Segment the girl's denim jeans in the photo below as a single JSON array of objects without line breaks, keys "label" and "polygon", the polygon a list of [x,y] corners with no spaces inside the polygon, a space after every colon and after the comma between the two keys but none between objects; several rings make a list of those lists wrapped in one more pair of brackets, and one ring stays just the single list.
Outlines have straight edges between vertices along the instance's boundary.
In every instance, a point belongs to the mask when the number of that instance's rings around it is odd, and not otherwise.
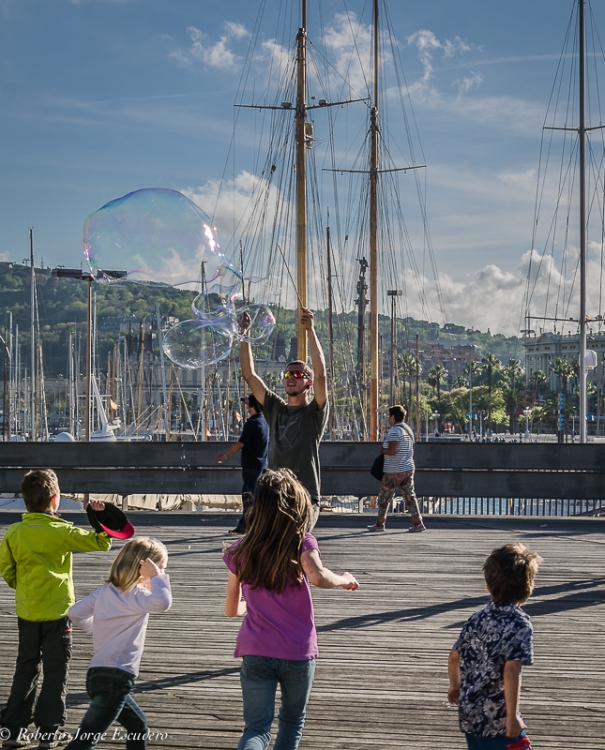
[{"label": "girl's denim jeans", "polygon": [[273,750],[297,750],[301,738],[307,704],[315,674],[315,659],[300,661],[279,659],[259,656],[244,656],[240,677],[242,690],[245,728],[237,750],[266,750],[271,739],[271,725],[273,720],[276,690],[279,683],[281,693],[281,704],[278,716],[278,731]]},{"label": "girl's denim jeans", "polygon": [[[144,713],[132,697],[135,676],[119,668],[92,667],[87,672],[86,688],[91,699],[91,703],[73,740],[67,745],[65,750],[92,750],[101,740],[118,739],[126,739],[126,750],[146,750],[148,727]],[[109,729],[116,719],[125,728],[125,732],[117,728]]]}]

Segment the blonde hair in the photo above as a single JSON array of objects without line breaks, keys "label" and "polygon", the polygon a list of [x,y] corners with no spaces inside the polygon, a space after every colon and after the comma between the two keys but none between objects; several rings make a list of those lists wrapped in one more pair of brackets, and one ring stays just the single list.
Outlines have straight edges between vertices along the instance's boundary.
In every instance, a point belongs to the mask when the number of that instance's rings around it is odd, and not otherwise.
[{"label": "blonde hair", "polygon": [[168,557],[168,551],[164,544],[158,540],[146,537],[133,537],[118,553],[111,566],[109,577],[106,582],[112,584],[123,592],[128,592],[137,586],[140,576],[140,562],[148,558],[158,565]]}]

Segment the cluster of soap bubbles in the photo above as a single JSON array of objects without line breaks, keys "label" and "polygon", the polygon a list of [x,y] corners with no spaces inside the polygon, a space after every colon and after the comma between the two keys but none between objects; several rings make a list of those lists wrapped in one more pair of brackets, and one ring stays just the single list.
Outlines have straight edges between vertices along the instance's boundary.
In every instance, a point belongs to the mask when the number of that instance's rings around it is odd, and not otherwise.
[{"label": "cluster of soap bubbles", "polygon": [[[162,342],[164,353],[176,364],[191,370],[218,362],[228,356],[235,341],[239,339],[254,344],[266,343],[274,328],[275,319],[270,309],[262,304],[243,305],[243,276],[220,251],[210,219],[199,207],[178,191],[163,189],[141,189],[108,203],[87,218],[83,232],[84,253],[90,271],[99,283],[120,284],[127,282],[201,289],[191,305],[195,318],[181,322],[167,331]],[[245,311],[251,322],[245,333],[240,332],[238,320]]]}]

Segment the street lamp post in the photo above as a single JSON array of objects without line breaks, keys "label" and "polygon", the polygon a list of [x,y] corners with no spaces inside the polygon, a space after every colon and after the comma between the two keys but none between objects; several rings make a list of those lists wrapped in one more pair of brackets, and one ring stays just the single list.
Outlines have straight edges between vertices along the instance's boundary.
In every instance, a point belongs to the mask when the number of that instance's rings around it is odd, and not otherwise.
[{"label": "street lamp post", "polygon": [[[587,395],[587,377],[590,370],[597,368],[598,364],[598,354],[593,350],[586,350],[584,358],[584,367],[582,373],[582,380],[581,384],[582,394],[584,398],[585,411],[586,413]],[[586,442],[587,432],[587,415],[585,412],[584,416],[584,425],[580,424],[580,442]]]},{"label": "street lamp post", "polygon": [[[86,387],[85,406],[85,441],[90,442],[91,402],[91,381],[92,347],[91,289],[94,278],[93,274],[79,269],[71,269],[58,267],[51,270],[53,278],[68,278],[86,281],[87,285],[86,361],[86,368],[85,383]],[[97,278],[107,278],[117,280],[127,276],[127,271],[110,271],[105,270],[98,271]]]},{"label": "street lamp post", "polygon": [[432,418],[434,419],[435,427],[434,433],[436,437],[438,433],[438,421],[440,417],[440,413],[436,412],[432,414]]},{"label": "street lamp post", "polygon": [[52,269],[52,276],[55,278],[68,278],[87,281],[87,309],[86,332],[86,349],[85,382],[86,393],[85,400],[85,441],[89,443],[90,437],[90,409],[91,387],[91,355],[92,347],[91,324],[91,289],[93,278],[93,274],[89,272],[85,272],[80,269],[59,268]]},{"label": "street lamp post", "polygon": [[387,290],[387,294],[391,299],[391,370],[390,387],[391,405],[395,405],[395,366],[397,353],[396,352],[396,337],[395,333],[396,329],[396,297],[402,296],[402,290],[394,289],[396,290]]},{"label": "street lamp post", "polygon": [[10,409],[10,397],[8,383],[10,371],[11,352],[6,342],[2,336],[0,336],[0,342],[4,348],[4,406],[3,404],[4,426],[3,430],[4,436],[4,441],[10,441],[10,422],[11,418]]},{"label": "street lamp post", "polygon": [[529,421],[532,414],[532,410],[530,407],[526,407],[523,411],[526,421],[525,437],[528,441],[530,438],[530,423]]}]

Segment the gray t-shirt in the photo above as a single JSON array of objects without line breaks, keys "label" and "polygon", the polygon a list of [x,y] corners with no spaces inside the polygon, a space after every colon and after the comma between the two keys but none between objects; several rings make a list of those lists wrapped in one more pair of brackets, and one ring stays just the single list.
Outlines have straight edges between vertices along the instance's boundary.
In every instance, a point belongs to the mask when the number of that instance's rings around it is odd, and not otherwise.
[{"label": "gray t-shirt", "polygon": [[318,501],[320,497],[320,478],[319,445],[327,424],[329,409],[327,400],[323,408],[319,409],[315,399],[303,406],[291,407],[280,397],[272,391],[267,390],[264,398],[263,413],[269,426],[270,433],[268,463],[270,469],[285,468],[291,469],[313,499]]}]

